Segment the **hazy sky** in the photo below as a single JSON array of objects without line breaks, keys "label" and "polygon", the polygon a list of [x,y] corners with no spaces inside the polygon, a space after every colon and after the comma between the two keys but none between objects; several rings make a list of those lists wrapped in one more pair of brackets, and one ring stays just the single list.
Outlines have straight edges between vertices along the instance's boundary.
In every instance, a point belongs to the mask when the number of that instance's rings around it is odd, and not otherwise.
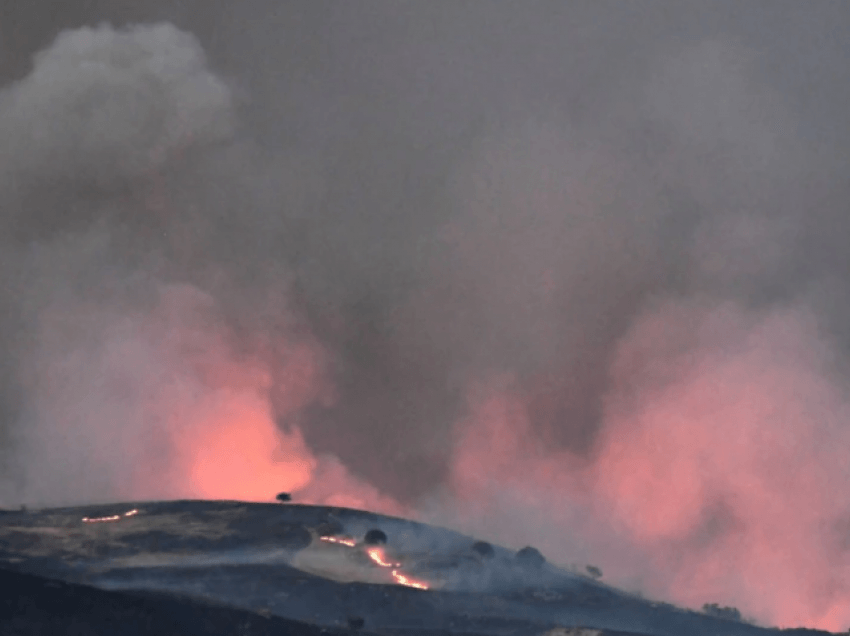
[{"label": "hazy sky", "polygon": [[[339,483],[356,483],[361,502],[413,509],[476,532],[509,527],[494,540],[536,542],[566,559],[629,553],[620,578],[666,595],[686,578],[709,600],[737,600],[757,618],[825,624],[846,620],[848,565],[850,413],[850,185],[850,7],[844,2],[406,2],[71,0],[6,3],[0,16],[0,348],[0,411],[3,415],[5,500],[51,503],[132,496],[217,495],[218,485],[205,486],[197,439],[224,452],[242,439],[265,449],[281,430],[299,469],[290,486],[325,502]],[[798,607],[775,591],[747,592],[746,577],[770,577],[791,587]],[[224,413],[272,424],[222,434]],[[790,547],[825,531],[815,556]],[[737,573],[705,564],[741,560],[753,555]],[[797,514],[801,521],[779,533],[778,520]],[[227,478],[240,485],[251,462]],[[583,524],[566,546],[556,538]],[[772,571],[776,552],[791,555]],[[682,591],[676,600],[700,604]]]}]

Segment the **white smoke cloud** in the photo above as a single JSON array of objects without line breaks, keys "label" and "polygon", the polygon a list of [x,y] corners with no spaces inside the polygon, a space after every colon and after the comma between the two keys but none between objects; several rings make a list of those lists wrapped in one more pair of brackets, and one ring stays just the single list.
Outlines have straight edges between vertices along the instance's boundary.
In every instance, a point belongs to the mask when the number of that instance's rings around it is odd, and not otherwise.
[{"label": "white smoke cloud", "polygon": [[[18,420],[9,434],[15,446],[0,493],[4,502],[43,505],[140,498],[223,497],[272,500],[278,491],[294,491],[308,501],[349,501],[377,509],[398,510],[397,504],[347,471],[334,456],[316,457],[301,434],[301,411],[333,400],[324,371],[328,357],[286,300],[292,278],[281,263],[260,264],[257,279],[246,292],[251,307],[242,307],[232,300],[239,271],[222,264],[222,251],[263,253],[252,245],[232,247],[240,231],[254,237],[276,225],[240,206],[268,207],[298,199],[299,194],[275,197],[261,153],[237,137],[231,90],[209,69],[197,39],[170,24],[115,29],[109,26],[66,32],[36,58],[32,73],[0,94],[0,129],[8,140],[1,169],[7,186],[0,193],[7,210],[7,266],[4,272],[24,322],[14,351],[21,390]],[[215,216],[226,212],[238,219],[230,231],[216,226]],[[244,197],[234,202],[214,194],[227,185]],[[282,156],[272,166],[285,172],[292,165]],[[185,264],[186,255],[204,254],[208,257]],[[289,186],[293,178],[284,172],[278,181]]]},{"label": "white smoke cloud", "polygon": [[33,70],[26,78],[4,89],[0,103],[0,130],[4,139],[4,171],[23,179],[84,181],[101,186],[114,186],[119,180],[141,176],[163,164],[175,151],[191,146],[201,146],[230,138],[234,127],[231,92],[225,84],[207,69],[204,53],[195,37],[166,24],[117,31],[108,25],[61,33],[52,46],[35,57]]}]

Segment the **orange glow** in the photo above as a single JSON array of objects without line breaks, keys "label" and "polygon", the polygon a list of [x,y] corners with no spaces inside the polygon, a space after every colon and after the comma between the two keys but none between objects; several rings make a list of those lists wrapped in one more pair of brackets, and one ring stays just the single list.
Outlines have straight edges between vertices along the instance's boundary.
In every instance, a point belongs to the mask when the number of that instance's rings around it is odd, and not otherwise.
[{"label": "orange glow", "polygon": [[356,547],[356,543],[355,539],[338,537],[327,536],[325,537],[321,537],[321,541],[330,543],[341,544],[350,547]]},{"label": "orange glow", "polygon": [[399,567],[402,565],[399,563],[394,563],[386,561],[384,551],[380,548],[371,548],[367,550],[368,556],[377,564],[382,567],[390,568]]},{"label": "orange glow", "polygon": [[201,411],[194,414],[194,420],[182,441],[183,460],[193,495],[205,498],[220,498],[255,501],[265,501],[281,490],[295,493],[309,482],[316,462],[297,431],[286,436],[278,430],[271,415],[268,402],[254,392],[244,391],[216,394]]},{"label": "orange glow", "polygon": [[427,583],[413,579],[401,573],[396,570],[392,570],[392,575],[398,584],[418,589],[426,590],[430,589]]},{"label": "orange glow", "polygon": [[489,533],[498,543],[533,544],[555,562],[570,563],[581,552],[601,567],[614,585],[640,585],[641,593],[695,608],[711,602],[737,607],[743,615],[777,627],[808,627],[839,631],[850,623],[850,501],[841,489],[850,482],[845,455],[850,447],[850,401],[843,386],[837,386],[830,374],[833,354],[818,337],[818,324],[798,310],[764,316],[734,307],[695,308],[671,305],[643,318],[624,336],[614,357],[595,444],[582,456],[544,443],[535,418],[535,382],[502,376],[469,389],[467,414],[457,422],[450,479],[459,506],[449,522],[469,534]]},{"label": "orange glow", "polygon": [[236,355],[229,345],[231,335],[225,326],[211,319],[216,310],[214,299],[190,286],[172,286],[161,298],[162,305],[149,327],[152,338],[161,339],[169,371],[181,379],[151,394],[148,407],[155,420],[165,422],[161,429],[169,431],[167,452],[169,476],[163,479],[161,472],[146,470],[136,486],[140,497],[156,490],[157,496],[268,501],[281,491],[291,492],[301,503],[350,506],[395,514],[403,512],[398,504],[352,474],[334,456],[317,456],[307,445],[297,424],[301,412],[311,405],[334,399],[325,374],[324,350],[307,333],[299,333],[297,338],[257,336],[255,356]]},{"label": "orange glow", "polygon": [[121,516],[119,515],[115,515],[113,516],[104,517],[96,518],[91,518],[85,517],[81,520],[86,523],[90,523],[111,522],[120,520]]},{"label": "orange glow", "polygon": [[[374,547],[366,550],[367,555],[374,563],[383,568],[391,568],[391,574],[396,584],[417,589],[426,590],[430,588],[429,584],[424,581],[415,579],[401,572],[397,568],[401,567],[402,563],[394,563],[386,560],[386,555],[383,549],[379,547]],[[353,547],[357,545],[354,539],[338,537],[321,537],[321,541]]]},{"label": "orange glow", "polygon": [[378,565],[385,568],[393,568],[390,573],[397,584],[418,589],[426,590],[430,587],[426,582],[414,579],[396,569],[401,567],[402,563],[394,563],[386,560],[386,556],[384,552],[381,548],[371,548],[367,550],[368,556]]},{"label": "orange glow", "polygon": [[[291,492],[301,504],[344,506],[400,515],[406,510],[370,484],[352,475],[339,459],[330,455],[317,456],[305,442],[299,427],[300,415],[311,405],[331,403],[334,395],[326,374],[325,351],[302,327],[293,335],[284,330],[236,336],[221,316],[214,297],[190,285],[161,285],[157,305],[148,312],[130,314],[116,325],[106,324],[93,351],[81,351],[72,365],[60,359],[46,361],[33,371],[41,422],[54,422],[54,434],[37,436],[50,442],[39,449],[41,459],[31,465],[58,466],[51,490],[73,493],[96,483],[102,490],[92,494],[105,501],[203,498],[269,502],[281,491]],[[41,319],[41,327],[60,343],[76,325],[97,324],[98,308],[83,302],[59,312],[47,312]],[[285,298],[270,299],[283,322],[287,323]],[[66,466],[84,466],[77,484]],[[98,371],[80,375],[76,370],[81,363]]]},{"label": "orange glow", "polygon": [[384,496],[372,486],[352,476],[337,459],[329,456],[316,457],[305,442],[300,430],[293,426],[287,431],[281,430],[275,420],[270,401],[263,390],[245,387],[240,390],[220,390],[207,395],[205,401],[173,414],[173,429],[181,431],[174,438],[174,470],[183,477],[175,479],[175,489],[169,496],[268,502],[280,491],[290,492],[301,502],[310,504],[350,506],[391,514],[400,514],[404,510],[393,500]]},{"label": "orange glow", "polygon": [[121,515],[116,515],[104,517],[95,518],[83,517],[82,520],[85,523],[91,523],[110,522],[119,521],[122,517],[127,517],[134,516],[139,513],[138,509],[133,509]]}]

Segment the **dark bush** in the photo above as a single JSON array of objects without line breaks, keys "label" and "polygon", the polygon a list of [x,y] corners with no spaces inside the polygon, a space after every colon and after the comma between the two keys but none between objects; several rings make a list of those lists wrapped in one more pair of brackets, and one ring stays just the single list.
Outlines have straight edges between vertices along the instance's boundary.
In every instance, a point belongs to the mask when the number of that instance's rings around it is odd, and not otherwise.
[{"label": "dark bush", "polygon": [[382,530],[378,529],[371,529],[365,534],[364,539],[364,544],[369,545],[383,545],[387,543],[387,535]]},{"label": "dark bush", "polygon": [[471,550],[483,558],[487,559],[492,558],[495,554],[494,548],[490,543],[482,541],[477,541],[471,546]]},{"label": "dark bush", "polygon": [[722,607],[715,603],[703,605],[703,612],[708,615],[729,620],[741,621],[741,616],[740,611],[734,607]]},{"label": "dark bush", "polygon": [[542,567],[545,563],[545,558],[535,547],[527,546],[518,551],[516,554],[516,559],[524,566],[537,568]]},{"label": "dark bush", "polygon": [[332,537],[342,533],[344,529],[342,524],[337,521],[326,520],[322,522],[315,528],[316,532],[319,537]]}]

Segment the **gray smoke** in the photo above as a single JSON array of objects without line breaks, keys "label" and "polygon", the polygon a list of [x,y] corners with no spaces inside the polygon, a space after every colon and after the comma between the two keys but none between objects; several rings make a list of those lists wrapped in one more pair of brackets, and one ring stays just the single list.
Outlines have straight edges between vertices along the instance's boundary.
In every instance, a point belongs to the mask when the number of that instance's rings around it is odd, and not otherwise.
[{"label": "gray smoke", "polygon": [[[849,298],[848,289],[848,43],[850,12],[843,4],[765,2],[545,3],[298,2],[68,2],[48,16],[33,3],[18,3],[0,26],[0,284],[2,501],[60,502],[115,498],[173,493],[177,412],[201,420],[229,399],[268,411],[280,430],[321,464],[307,491],[326,501],[338,480],[356,481],[406,506],[482,534],[502,526],[501,541],[535,540],[564,562],[616,555],[622,578],[664,595],[713,555],[738,559],[730,537],[782,549],[813,528],[831,527],[813,562],[832,572],[806,574],[801,606],[782,615],[778,593],[750,593],[728,572],[695,585],[708,601],[739,602],[764,619],[825,624],[848,618],[830,609],[846,594],[848,501],[836,495],[783,536],[761,531],[779,516],[747,512],[778,496],[797,506],[829,483],[842,493],[850,478],[822,441],[847,449]],[[668,525],[649,522],[668,457],[679,457],[698,505],[667,512]],[[807,485],[774,492],[769,480],[784,469],[813,474]],[[766,576],[755,559],[746,576]],[[742,485],[765,482],[762,497]]]}]

